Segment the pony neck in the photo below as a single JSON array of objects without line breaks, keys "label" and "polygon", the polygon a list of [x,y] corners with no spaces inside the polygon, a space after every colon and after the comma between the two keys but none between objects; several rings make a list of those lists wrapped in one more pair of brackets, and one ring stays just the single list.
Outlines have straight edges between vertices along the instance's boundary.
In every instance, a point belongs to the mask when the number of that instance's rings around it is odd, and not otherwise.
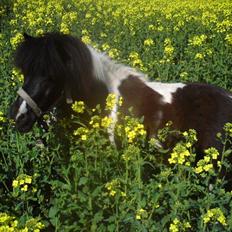
[{"label": "pony neck", "polygon": [[89,50],[90,50],[93,66],[93,71],[95,78],[105,84],[106,87],[109,93],[113,93],[120,96],[118,88],[123,80],[124,80],[130,76],[136,76],[145,81],[145,77],[144,74],[135,71],[134,69],[122,64],[117,63],[113,60],[111,60],[108,56],[103,53],[101,53],[96,50],[90,46],[88,46]]}]

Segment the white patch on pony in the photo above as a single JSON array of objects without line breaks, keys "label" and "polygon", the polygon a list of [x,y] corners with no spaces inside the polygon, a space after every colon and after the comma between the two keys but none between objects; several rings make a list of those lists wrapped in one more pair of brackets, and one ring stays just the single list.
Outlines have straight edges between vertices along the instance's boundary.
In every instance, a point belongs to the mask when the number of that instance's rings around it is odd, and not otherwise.
[{"label": "white patch on pony", "polygon": [[27,105],[25,100],[23,100],[19,108],[16,116],[16,120],[23,114],[27,113],[28,109],[27,110]]},{"label": "white patch on pony", "polygon": [[112,144],[116,145],[115,142],[114,132],[116,123],[117,123],[117,118],[118,104],[119,96],[116,96],[116,103],[113,108],[109,116],[111,119],[112,117],[112,122],[108,129],[109,139]]},{"label": "white patch on pony", "polygon": [[129,67],[125,65],[119,64],[112,60],[106,55],[97,51],[93,48],[90,46],[88,46],[89,50],[90,51],[93,63],[93,73],[96,78],[106,84],[109,93],[112,93],[116,95],[116,103],[113,109],[109,115],[112,119],[113,121],[110,127],[108,128],[109,138],[112,143],[115,144],[114,132],[115,126],[117,122],[118,100],[119,100],[120,94],[118,89],[121,84],[122,81],[126,79],[130,76],[135,76],[139,78],[143,81],[145,82],[146,81],[146,77],[144,74],[137,72],[132,68]]},{"label": "white patch on pony", "polygon": [[185,87],[186,85],[182,83],[169,83],[151,82],[146,82],[146,85],[153,89],[155,91],[159,93],[163,98],[163,102],[166,103],[172,103],[172,94],[176,92],[177,90],[177,89]]},{"label": "white patch on pony", "polygon": [[145,75],[141,73],[137,72],[132,68],[122,64],[119,64],[112,60],[106,55],[97,51],[93,48],[90,46],[88,46],[89,49],[92,57],[93,65],[93,71],[96,78],[102,81],[106,84],[107,87],[109,92],[114,94],[119,95],[119,93],[118,88],[123,80],[127,78],[131,75],[138,77],[142,80],[145,81]]}]

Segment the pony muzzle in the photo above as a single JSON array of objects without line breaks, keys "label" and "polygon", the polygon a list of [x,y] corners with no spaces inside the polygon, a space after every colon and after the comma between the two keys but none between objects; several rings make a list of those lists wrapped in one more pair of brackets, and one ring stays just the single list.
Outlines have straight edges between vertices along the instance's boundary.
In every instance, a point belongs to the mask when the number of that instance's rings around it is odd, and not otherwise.
[{"label": "pony muzzle", "polygon": [[37,104],[30,96],[25,90],[22,89],[24,88],[20,88],[17,92],[18,95],[30,106],[32,110],[38,118],[40,118],[42,114],[42,110],[39,108]]}]

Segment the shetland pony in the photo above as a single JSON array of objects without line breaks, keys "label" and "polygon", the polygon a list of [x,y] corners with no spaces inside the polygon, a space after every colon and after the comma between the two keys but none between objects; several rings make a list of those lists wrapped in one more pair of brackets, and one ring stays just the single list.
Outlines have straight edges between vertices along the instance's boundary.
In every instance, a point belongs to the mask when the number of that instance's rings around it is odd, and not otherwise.
[{"label": "shetland pony", "polygon": [[[232,122],[232,94],[225,90],[211,85],[198,83],[185,84],[181,83],[166,83],[152,82],[143,74],[127,66],[115,62],[105,55],[85,44],[79,39],[69,35],[65,35],[58,33],[48,33],[38,37],[34,37],[24,34],[24,41],[20,44],[15,53],[15,66],[20,69],[24,77],[24,82],[22,87],[18,92],[18,97],[11,107],[10,111],[11,117],[15,120],[17,129],[21,132],[26,132],[30,131],[36,121],[40,120],[42,115],[51,109],[55,106],[64,111],[70,108],[69,103],[76,100],[83,100],[88,107],[93,107],[99,104],[103,106],[108,94],[113,93],[119,98],[121,95],[124,99],[122,109],[125,113],[131,106],[135,115],[139,117],[144,117],[144,124],[149,138],[156,136],[157,131],[164,126],[168,121],[172,121],[174,130],[186,131],[191,128],[196,130],[198,137],[198,141],[196,147],[197,152],[201,153],[207,148],[213,146],[220,150],[222,149],[222,145],[216,138],[216,134],[222,131],[223,125],[227,122]],[[115,106],[110,115],[116,123],[117,119],[117,107]],[[113,131],[110,131],[110,137],[113,141]],[[62,101],[62,105],[57,103]]]}]

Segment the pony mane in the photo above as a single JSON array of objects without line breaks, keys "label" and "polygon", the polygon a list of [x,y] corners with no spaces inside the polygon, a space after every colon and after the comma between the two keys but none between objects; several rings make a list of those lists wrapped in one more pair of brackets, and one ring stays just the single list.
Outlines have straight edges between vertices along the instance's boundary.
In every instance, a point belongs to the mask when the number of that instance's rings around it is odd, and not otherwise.
[{"label": "pony mane", "polygon": [[[32,37],[26,35],[24,40],[17,49],[14,56],[14,62],[16,67],[20,69],[25,76],[42,76],[44,75],[58,78],[59,81],[65,81],[62,79],[66,78],[66,81],[80,83],[83,77],[92,77],[92,66],[91,55],[86,45],[78,39],[71,36],[54,32],[52,33],[47,33],[40,37]],[[85,69],[81,67],[90,67]]]}]

